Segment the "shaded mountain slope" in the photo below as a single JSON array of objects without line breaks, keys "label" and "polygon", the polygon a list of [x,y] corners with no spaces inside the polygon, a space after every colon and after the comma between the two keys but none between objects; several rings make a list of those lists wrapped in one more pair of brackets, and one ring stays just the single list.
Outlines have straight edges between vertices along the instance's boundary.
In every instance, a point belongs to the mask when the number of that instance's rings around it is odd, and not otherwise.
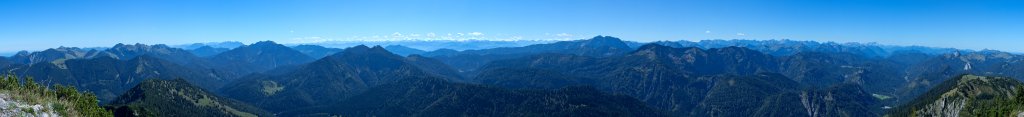
[{"label": "shaded mountain slope", "polygon": [[291,47],[295,50],[305,54],[313,58],[317,59],[321,58],[338,53],[339,52],[343,51],[343,49],[335,48],[329,48],[321,46],[315,45],[298,45],[298,46]]},{"label": "shaded mountain slope", "polygon": [[627,96],[604,94],[600,91],[587,87],[571,87],[552,91],[536,90],[511,90],[485,86],[454,83],[450,83],[442,79],[434,78],[419,78],[417,79],[405,79],[389,84],[379,86],[332,106],[289,112],[282,114],[287,116],[293,114],[323,112],[315,115],[371,116],[666,116],[661,112],[647,107],[641,102]]},{"label": "shaded mountain slope", "polygon": [[57,48],[52,48],[41,51],[35,52],[21,51],[8,59],[13,63],[28,64],[44,62],[49,62],[61,60],[75,59],[84,58],[90,58],[94,56],[100,56],[99,51],[94,50],[90,50],[72,47],[61,47]]},{"label": "shaded mountain slope", "polygon": [[183,65],[205,65],[204,60],[183,49],[169,47],[162,44],[153,45],[137,44],[120,44],[120,43],[112,47],[101,50],[95,49],[85,49],[70,47],[53,48],[42,51],[29,53],[30,52],[22,52],[12,57],[12,61],[19,63],[26,64],[45,62],[61,62],[65,60],[76,59],[87,59],[101,57],[107,57],[125,60],[136,58],[137,56],[146,55],[162,59]]},{"label": "shaded mountain slope", "polygon": [[867,58],[847,53],[831,53],[809,52],[803,52],[790,56],[782,57],[780,61],[780,72],[803,84],[821,87],[829,86],[835,84],[850,83],[863,85],[873,92],[886,92],[886,94],[892,93],[894,89],[905,85],[906,81],[900,77],[904,76],[905,72],[901,72],[913,63],[902,63],[886,59],[876,58]]},{"label": "shaded mountain slope", "polygon": [[[480,83],[512,88],[541,88],[548,89],[579,85],[589,85],[606,92],[631,96],[645,102],[650,106],[680,115],[700,116],[775,115],[810,116],[799,107],[779,111],[774,105],[801,105],[798,96],[783,96],[817,91],[816,87],[835,87],[831,85],[825,86],[807,86],[780,74],[769,73],[777,70],[777,60],[770,55],[747,49],[735,47],[710,49],[706,50],[697,48],[675,48],[653,44],[648,44],[624,56],[600,58],[572,55],[544,54],[516,59],[497,61],[487,65],[474,80]],[[846,115],[831,113],[822,115],[852,116],[865,115],[877,115],[877,101],[867,93],[858,85],[851,85],[835,91],[822,91],[848,94],[856,102],[821,101],[807,104],[821,104],[832,103],[856,105],[850,107],[821,109],[830,112],[860,112]],[[830,95],[834,93],[813,93],[812,97]]]},{"label": "shaded mountain slope", "polygon": [[240,75],[256,72],[260,72],[282,66],[304,64],[315,60],[314,58],[285,46],[269,41],[263,41],[250,45],[242,46],[214,56],[210,60],[218,64],[217,68],[222,69],[229,70]]},{"label": "shaded mountain slope", "polygon": [[424,53],[427,55],[434,55],[429,57],[435,58],[442,61],[456,69],[464,72],[473,71],[491,61],[515,58],[545,53],[556,53],[598,57],[607,57],[621,55],[634,50],[628,46],[619,38],[608,36],[597,36],[589,39],[573,41],[564,41],[547,44],[539,44],[521,47],[506,47],[477,50],[468,50],[455,53],[447,52],[447,54],[441,54],[440,52]]},{"label": "shaded mountain slope", "polygon": [[113,47],[108,49],[105,51],[111,54],[120,59],[130,59],[135,58],[138,56],[146,55],[162,59],[183,65],[197,65],[192,63],[197,61],[201,61],[201,58],[192,54],[186,50],[181,49],[177,48],[172,48],[162,44],[153,45],[137,44],[132,45],[124,44],[118,44]]},{"label": "shaded mountain slope", "polygon": [[12,65],[13,63],[10,61],[9,61],[7,57],[4,57],[0,56],[0,69],[3,69]]},{"label": "shaded mountain slope", "polygon": [[461,52],[460,54],[477,54],[481,55],[496,54],[520,54],[543,53],[560,53],[599,57],[610,56],[621,54],[631,51],[633,49],[628,46],[619,38],[608,36],[597,36],[586,40],[568,41],[564,41],[548,44],[539,44],[521,47],[507,47],[478,50],[469,50]]},{"label": "shaded mountain slope", "polygon": [[468,79],[464,78],[458,71],[444,63],[438,60],[431,58],[418,55],[410,55],[405,57],[405,61],[428,73],[448,79],[455,81],[468,81]]},{"label": "shaded mountain slope", "polygon": [[260,109],[231,99],[220,97],[208,92],[204,89],[191,85],[186,81],[181,79],[169,80],[163,80],[149,79],[131,89],[107,106],[118,116],[219,116],[223,117],[230,116],[250,117],[263,116],[272,116],[274,115]]},{"label": "shaded mountain slope", "polygon": [[195,55],[201,57],[208,57],[212,56],[231,50],[227,48],[216,48],[209,46],[201,46],[201,47],[190,50],[188,51]]},{"label": "shaded mountain slope", "polygon": [[[278,111],[329,104],[328,102],[344,99],[363,92],[376,86],[393,82],[402,79],[417,78],[436,75],[425,71],[419,67],[428,64],[415,64],[404,58],[391,53],[378,46],[372,48],[364,46],[356,46],[339,53],[302,66],[290,72],[279,75],[269,75],[257,74],[249,76],[222,89],[226,96],[245,101],[272,111]],[[454,71],[449,71],[440,73],[449,73]]]},{"label": "shaded mountain slope", "polygon": [[227,81],[227,79],[207,70],[195,70],[167,61],[146,55],[142,55],[130,60],[119,60],[108,57],[102,57],[91,59],[77,59],[69,60],[59,63],[39,63],[28,65],[22,65],[8,68],[4,70],[22,76],[33,76],[37,82],[48,84],[60,84],[74,86],[82,90],[94,92],[98,96],[101,101],[106,102],[112,100],[118,95],[146,79],[166,79],[183,78],[189,81],[205,88],[217,88]]},{"label": "shaded mountain slope", "polygon": [[421,54],[427,52],[422,50],[421,50],[404,46],[400,45],[390,45],[383,47],[387,50],[395,54],[402,56],[406,56],[416,54]]},{"label": "shaded mountain slope", "polygon": [[1004,76],[1021,80],[1020,78],[1024,77],[1024,73],[1018,72],[1024,69],[1024,56],[995,51],[980,51],[978,52],[957,52],[945,54],[922,61],[909,67],[906,71],[906,77],[904,78],[908,83],[900,90],[896,93],[907,99],[912,99],[928,91],[934,87],[952,78],[956,78],[963,74],[970,74],[986,76]]}]

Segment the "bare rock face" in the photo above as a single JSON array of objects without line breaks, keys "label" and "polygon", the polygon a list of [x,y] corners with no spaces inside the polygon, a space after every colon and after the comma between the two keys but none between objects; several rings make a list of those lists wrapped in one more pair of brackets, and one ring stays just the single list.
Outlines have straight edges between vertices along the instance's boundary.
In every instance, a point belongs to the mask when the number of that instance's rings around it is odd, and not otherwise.
[{"label": "bare rock face", "polygon": [[10,96],[4,93],[0,93],[0,116],[5,117],[25,116],[46,117],[59,117],[59,116],[53,107],[49,103],[43,102],[43,104],[32,104],[25,102],[16,100]]},{"label": "bare rock face", "polygon": [[1007,116],[1020,115],[1020,109],[1013,105],[1019,105],[1024,102],[1020,99],[1024,91],[1024,84],[1014,79],[999,77],[993,77],[969,75],[963,75],[940,84],[914,101],[895,110],[891,115],[898,116],[940,116],[944,117],[953,116],[963,116],[967,115],[976,116]]},{"label": "bare rock face", "polygon": [[964,104],[966,100],[962,99],[947,99],[949,98],[930,104],[918,112],[917,111],[918,115],[929,116],[938,116],[945,117],[956,116],[960,115],[961,110],[965,107]]}]

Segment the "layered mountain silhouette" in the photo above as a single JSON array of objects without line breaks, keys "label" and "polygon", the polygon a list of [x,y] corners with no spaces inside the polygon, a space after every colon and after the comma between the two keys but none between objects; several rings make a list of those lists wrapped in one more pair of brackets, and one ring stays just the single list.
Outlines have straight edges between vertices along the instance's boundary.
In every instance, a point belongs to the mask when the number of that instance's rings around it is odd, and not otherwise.
[{"label": "layered mountain silhouette", "polygon": [[419,65],[412,63],[406,58],[391,53],[379,46],[372,47],[362,46],[348,48],[341,52],[302,66],[293,71],[279,75],[268,75],[256,74],[248,76],[243,79],[225,87],[224,91],[226,96],[249,102],[272,111],[278,111],[329,104],[339,99],[344,99],[363,92],[373,87],[397,81],[402,79],[419,78],[438,75],[421,69]]},{"label": "layered mountain silhouette", "polygon": [[50,62],[54,61],[72,59],[87,58],[91,58],[97,56],[104,56],[99,51],[95,50],[90,50],[72,47],[60,47],[58,48],[52,48],[37,52],[32,52],[22,51],[10,57],[9,60],[14,63],[28,64],[44,62]]},{"label": "layered mountain silhouette", "polygon": [[213,48],[228,48],[230,49],[239,47],[245,45],[244,43],[235,41],[226,41],[222,42],[215,42],[199,43],[195,43],[183,45],[176,45],[172,46],[172,47],[184,49],[189,50],[194,50],[200,48],[202,48],[204,46],[209,46]]},{"label": "layered mountain silhouette", "polygon": [[[701,116],[776,115],[803,116],[805,112],[796,110],[782,111],[775,110],[763,112],[758,111],[758,108],[775,109],[774,105],[799,105],[799,97],[777,97],[786,94],[800,94],[796,92],[814,92],[814,86],[806,86],[779,74],[759,74],[757,73],[775,71],[776,67],[775,59],[768,55],[752,50],[735,47],[704,50],[697,48],[675,48],[653,44],[649,44],[621,57],[598,58],[584,56],[557,54],[545,54],[517,59],[497,61],[487,65],[474,80],[484,84],[491,84],[511,88],[535,88],[546,89],[577,85],[588,85],[615,94],[623,94],[635,97],[653,107],[669,111],[678,115]],[[858,106],[843,108],[826,108],[821,110],[833,112],[857,112],[867,116],[879,114],[871,107],[878,103],[871,96],[858,86],[854,85],[837,90],[861,102],[840,102]],[[738,103],[761,102],[744,105]],[[835,102],[816,102],[820,103],[837,103]],[[736,109],[730,112],[728,108]]]},{"label": "layered mountain silhouette", "polygon": [[216,55],[230,50],[231,49],[225,48],[216,48],[209,46],[202,46],[188,51],[197,56],[204,57],[208,57]]},{"label": "layered mountain silhouette", "polygon": [[610,56],[621,54],[631,51],[633,49],[628,46],[619,38],[608,36],[597,36],[586,40],[570,41],[565,41],[548,44],[540,44],[521,47],[506,47],[490,49],[476,50],[469,50],[461,52],[460,54],[475,54],[484,55],[499,54],[497,55],[506,54],[518,54],[541,53],[560,53],[599,57]]},{"label": "layered mountain silhouette", "polygon": [[387,50],[395,54],[401,55],[402,56],[406,56],[416,54],[422,54],[426,52],[426,51],[421,50],[404,46],[400,45],[389,45],[384,47]]},{"label": "layered mountain silhouette", "polygon": [[135,44],[131,45],[127,44],[118,44],[110,48],[102,50],[94,49],[85,49],[70,47],[64,47],[48,49],[43,51],[29,53],[24,51],[11,57],[11,60],[18,63],[29,64],[45,62],[57,62],[72,59],[85,59],[101,57],[107,57],[125,60],[134,58],[141,55],[147,55],[163,59],[185,65],[192,64],[193,61],[200,60],[200,58],[183,49],[169,47],[161,44],[155,45]]},{"label": "layered mountain silhouette", "polygon": [[910,100],[926,92],[945,81],[955,78],[963,74],[970,74],[986,76],[1004,76],[1018,79],[1024,76],[1019,71],[1024,68],[1024,64],[1021,64],[1022,56],[1003,52],[987,51],[970,52],[958,51],[957,52],[949,53],[922,60],[918,64],[909,65],[905,72],[906,74],[904,79],[906,83],[898,86],[902,86],[896,93],[905,99]]},{"label": "layered mountain silhouette", "polygon": [[477,85],[453,83],[437,78],[417,78],[415,79],[403,79],[396,82],[383,85],[370,89],[365,93],[354,96],[344,101],[333,103],[329,106],[309,108],[286,112],[280,115],[286,116],[305,115],[331,116],[335,115],[348,116],[488,116],[492,115],[509,116],[667,116],[667,114],[658,110],[647,107],[641,102],[631,97],[619,95],[610,95],[589,87],[570,87],[551,91],[539,90],[513,90]]},{"label": "layered mountain silhouette", "polygon": [[39,63],[27,65],[23,65],[6,68],[5,71],[19,75],[32,77],[38,82],[46,84],[60,84],[74,86],[80,89],[95,93],[99,99],[103,102],[111,101],[118,95],[147,79],[173,79],[180,78],[185,79],[198,85],[205,88],[218,88],[229,80],[211,71],[203,70],[197,70],[168,61],[146,55],[142,55],[128,60],[120,60],[109,57],[101,57],[90,59],[75,59],[58,62],[44,63]]},{"label": "layered mountain silhouette", "polygon": [[[662,76],[646,76],[650,77],[672,76],[685,77],[697,77],[707,75],[729,74],[750,75],[762,72],[774,71],[775,67],[774,58],[757,52],[740,48],[728,48],[705,50],[697,48],[673,48],[665,46],[651,44],[640,48],[633,52],[624,56],[603,58],[563,54],[544,54],[516,59],[492,62],[482,69],[480,73],[497,73],[495,69],[528,69],[547,70],[563,74],[572,74],[583,77],[594,78],[598,77],[621,78],[637,78],[629,75],[643,75],[641,74],[626,74],[634,72],[646,74],[658,74]],[[476,80],[488,80],[486,76]],[[483,76],[488,74],[479,74]]]},{"label": "layered mountain silhouette", "polygon": [[8,67],[13,64],[7,57],[4,57],[0,56],[0,69],[2,69]]},{"label": "layered mountain silhouette", "polygon": [[266,71],[277,67],[302,64],[314,61],[315,59],[307,55],[283,45],[270,41],[263,41],[248,45],[243,46],[221,53],[210,58],[210,61],[215,62],[219,64],[218,68],[223,69],[232,69],[233,71],[242,75],[250,73]]},{"label": "layered mountain silhouette", "polygon": [[191,67],[198,69],[203,69],[211,67],[209,62],[202,58],[197,56],[186,50],[181,49],[177,48],[172,48],[162,44],[154,45],[137,44],[131,45],[122,44],[118,44],[113,47],[106,50],[105,52],[111,55],[116,58],[124,60],[130,59],[139,56],[145,55],[169,61],[181,65]]},{"label": "layered mountain silhouette", "polygon": [[940,54],[947,53],[957,50],[952,48],[937,48],[917,46],[890,46],[873,43],[846,43],[826,42],[806,41],[784,40],[732,40],[704,40],[696,42],[681,40],[674,43],[668,42],[661,42],[655,43],[674,47],[677,45],[683,47],[713,48],[736,47],[741,47],[760,51],[769,54],[779,56],[786,56],[804,52],[847,53],[854,54],[860,56],[874,58],[883,58],[899,51],[906,51],[911,50],[931,54]]},{"label": "layered mountain silhouette", "polygon": [[[302,59],[304,55],[281,45],[271,42],[264,42],[255,44],[237,49],[233,52],[224,54],[220,57],[205,58],[196,56],[189,51],[164,45],[124,44],[118,44],[108,49],[102,50],[89,49],[71,48],[65,47],[30,53],[24,52],[13,57],[9,64],[5,64],[4,71],[24,76],[32,76],[40,82],[45,83],[70,85],[78,87],[83,90],[95,92],[103,102],[109,101],[129,88],[146,79],[165,79],[182,78],[204,88],[215,89],[243,75],[261,70],[275,68],[274,64],[258,64],[249,62],[264,62],[272,60],[284,60],[283,65],[290,65],[299,64],[311,60]],[[285,57],[278,54],[294,52]],[[280,53],[267,53],[263,51],[271,52],[276,51],[285,51]],[[247,59],[235,60],[231,57],[245,58]]]},{"label": "layered mountain silhouette", "polygon": [[220,97],[202,88],[194,86],[182,79],[166,80],[149,79],[129,90],[108,105],[107,107],[114,111],[116,116],[219,116],[223,117],[230,116],[248,117],[267,116],[274,116],[272,114],[250,105],[227,98]]},{"label": "layered mountain silhouette", "polygon": [[329,48],[321,46],[315,45],[300,45],[292,47],[293,49],[314,58],[321,58],[338,53],[339,52],[343,51],[343,49],[333,48]]},{"label": "layered mountain silhouette", "polygon": [[455,52],[451,52],[451,50],[440,50],[424,53],[424,55],[428,55],[442,61],[463,72],[474,71],[478,68],[492,61],[515,58],[536,54],[549,53],[555,53],[579,55],[583,56],[602,57],[614,56],[624,54],[633,50],[625,42],[618,38],[609,36],[597,36],[589,39],[573,41],[564,41],[547,44],[539,44],[520,47],[505,47],[489,49],[474,50],[470,50]]},{"label": "layered mountain silhouette", "polygon": [[444,40],[428,39],[426,40],[413,39],[409,40],[391,40],[387,41],[369,40],[359,40],[337,41],[332,41],[313,43],[307,43],[313,45],[319,45],[327,47],[352,47],[360,45],[366,45],[370,46],[377,45],[385,46],[390,45],[399,45],[422,50],[436,50],[441,49],[464,50],[478,50],[505,47],[519,47],[537,44],[542,44],[551,43],[557,41],[543,40],[479,40],[475,39],[469,40]]}]

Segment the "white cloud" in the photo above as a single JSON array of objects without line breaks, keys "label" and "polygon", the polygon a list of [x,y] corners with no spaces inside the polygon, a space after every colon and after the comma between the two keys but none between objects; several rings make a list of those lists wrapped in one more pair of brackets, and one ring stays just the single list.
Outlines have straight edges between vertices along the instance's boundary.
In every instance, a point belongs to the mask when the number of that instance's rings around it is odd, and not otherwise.
[{"label": "white cloud", "polygon": [[[427,33],[426,36],[429,37],[436,37],[436,34],[432,32],[431,33]],[[449,35],[450,35],[450,34],[449,33]]]},{"label": "white cloud", "polygon": [[712,32],[710,30],[706,30],[705,32],[706,34],[710,34]]},{"label": "white cloud", "polygon": [[314,43],[319,42],[334,41],[333,39],[320,37],[318,36],[315,36],[311,37],[303,37],[293,38],[287,43]]},{"label": "white cloud", "polygon": [[485,35],[483,33],[479,32],[473,32],[469,33],[469,35],[476,36],[480,36]]},{"label": "white cloud", "polygon": [[398,32],[395,32],[391,35],[394,36],[402,36],[402,34]]},{"label": "white cloud", "polygon": [[562,37],[569,37],[574,36],[572,34],[562,33],[558,33],[560,34],[556,34],[555,36]]},{"label": "white cloud", "polygon": [[736,35],[741,36],[745,36],[747,34],[741,33],[736,33]]}]

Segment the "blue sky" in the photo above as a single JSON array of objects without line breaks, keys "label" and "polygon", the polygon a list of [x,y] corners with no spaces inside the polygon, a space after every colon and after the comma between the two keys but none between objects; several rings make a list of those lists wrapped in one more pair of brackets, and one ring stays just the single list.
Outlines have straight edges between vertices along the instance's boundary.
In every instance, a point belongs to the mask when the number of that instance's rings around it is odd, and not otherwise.
[{"label": "blue sky", "polygon": [[1012,1],[940,1],[858,0],[844,1],[822,0],[682,0],[660,1],[622,0],[611,1],[601,0],[461,0],[439,1],[416,0],[406,1],[315,1],[311,0],[287,1],[232,0],[226,1],[191,0],[163,1],[159,0],[63,1],[23,0],[0,0],[0,51],[37,50],[62,46],[92,47],[99,46],[111,46],[117,43],[180,44],[199,42],[240,41],[249,43],[262,40],[272,40],[284,43],[294,43],[324,41],[410,39],[480,39],[503,40],[528,39],[577,39],[601,35],[608,35],[636,41],[724,39],[783,39],[852,42],[875,42],[898,45],[918,45],[975,49],[993,49],[1024,53],[1024,22],[1024,2]]}]

